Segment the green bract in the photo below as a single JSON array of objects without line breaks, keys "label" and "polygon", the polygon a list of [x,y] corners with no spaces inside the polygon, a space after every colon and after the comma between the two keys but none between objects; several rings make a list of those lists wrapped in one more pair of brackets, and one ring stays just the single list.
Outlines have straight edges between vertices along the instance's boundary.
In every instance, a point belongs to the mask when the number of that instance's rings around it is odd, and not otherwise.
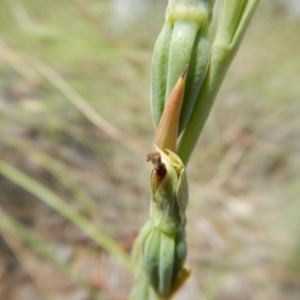
[{"label": "green bract", "polygon": [[212,43],[210,58],[207,72],[191,114],[182,135],[177,149],[177,153],[186,165],[194,148],[201,132],[210,112],[215,99],[228,69],[237,51],[251,19],[260,0],[222,0],[220,3],[218,19],[218,25],[215,39]]},{"label": "green bract", "polygon": [[186,221],[185,212],[188,200],[188,193],[186,172],[180,159],[175,153],[171,152],[167,155],[163,151],[156,147],[156,152],[148,156],[148,159],[152,161],[154,166],[151,178],[151,192],[150,221],[141,229],[140,238],[143,264],[150,283],[158,295],[166,297],[171,293],[172,286],[181,273],[187,250],[185,239],[185,227]]},{"label": "green bract", "polygon": [[166,103],[175,84],[186,65],[189,65],[186,84],[186,90],[181,111],[179,127],[179,133],[183,130],[187,123],[192,112],[197,97],[206,73],[209,59],[209,49],[208,30],[213,1],[185,0],[170,0],[166,13],[165,24],[158,38],[154,49],[152,67],[152,92],[151,99],[153,120],[157,128]]},{"label": "green bract", "polygon": [[133,246],[132,250],[133,272],[134,281],[138,284],[134,284],[129,296],[128,300],[137,300],[141,299],[150,300],[157,300],[157,295],[153,288],[150,285],[148,276],[144,268],[142,253],[140,238],[141,236],[141,232],[138,237],[136,239]]}]

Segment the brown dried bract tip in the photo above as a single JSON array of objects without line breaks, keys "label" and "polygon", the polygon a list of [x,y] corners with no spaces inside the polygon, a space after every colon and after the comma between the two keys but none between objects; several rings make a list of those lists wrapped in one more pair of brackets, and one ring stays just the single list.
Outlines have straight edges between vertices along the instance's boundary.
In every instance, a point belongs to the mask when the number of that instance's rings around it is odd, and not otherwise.
[{"label": "brown dried bract tip", "polygon": [[182,79],[184,79],[186,74],[188,70],[189,65],[188,63],[185,67],[185,68],[182,73],[181,76]]},{"label": "brown dried bract tip", "polygon": [[166,174],[167,171],[165,165],[161,160],[161,156],[158,151],[147,155],[147,161],[151,161],[153,163],[154,169],[155,170],[157,175],[162,179],[163,179]]},{"label": "brown dried bract tip", "polygon": [[153,164],[154,168],[152,172],[151,180],[151,184],[152,192],[155,193],[158,188],[160,184],[164,178],[167,172],[165,164],[161,161],[161,156],[158,151],[147,155],[147,161],[151,161]]}]

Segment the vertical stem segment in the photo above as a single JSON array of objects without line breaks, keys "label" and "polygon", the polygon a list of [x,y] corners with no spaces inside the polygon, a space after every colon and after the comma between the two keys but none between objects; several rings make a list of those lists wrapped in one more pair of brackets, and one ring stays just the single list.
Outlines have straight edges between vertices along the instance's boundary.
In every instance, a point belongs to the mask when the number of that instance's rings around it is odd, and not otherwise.
[{"label": "vertical stem segment", "polygon": [[200,134],[207,119],[217,94],[229,67],[238,49],[250,21],[260,0],[224,0],[220,2],[220,14],[216,37],[212,47],[211,56],[208,70],[203,84],[199,94],[190,119],[183,133],[176,151],[186,165],[196,144]]}]

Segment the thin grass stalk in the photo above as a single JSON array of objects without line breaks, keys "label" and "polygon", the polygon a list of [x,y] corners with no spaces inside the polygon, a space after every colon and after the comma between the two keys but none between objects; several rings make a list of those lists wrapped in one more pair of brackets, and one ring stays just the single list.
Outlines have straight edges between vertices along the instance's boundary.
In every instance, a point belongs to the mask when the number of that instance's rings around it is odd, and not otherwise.
[{"label": "thin grass stalk", "polygon": [[[23,243],[9,232],[4,230],[3,231],[0,225],[0,235],[3,240],[13,253],[15,257],[18,261],[22,268],[30,279],[36,290],[40,296],[41,299],[46,300],[50,300],[48,289],[47,292],[44,287],[43,281],[39,273],[36,269],[37,267],[35,263],[32,264],[33,261],[39,261],[40,259],[32,250],[27,248]],[[0,289],[7,284],[9,284],[9,278],[4,278],[0,284]]]},{"label": "thin grass stalk", "polygon": [[5,231],[16,238],[20,242],[25,244],[32,250],[37,254],[42,257],[61,270],[70,278],[74,281],[79,285],[85,288],[88,288],[88,283],[74,270],[72,268],[70,264],[58,258],[52,245],[47,241],[38,236],[31,230],[21,223],[17,221],[12,217],[7,214],[0,205],[0,220],[1,218],[0,227],[0,232]]},{"label": "thin grass stalk", "polygon": [[3,41],[0,38],[0,49],[7,60],[11,65],[15,69],[23,76],[31,82],[39,82],[43,78],[47,80],[68,100],[94,125],[105,133],[113,140],[117,142],[137,155],[137,157],[141,157],[146,152],[142,145],[138,143],[132,138],[121,131],[106,119],[94,108],[59,74],[51,67],[37,58],[29,56],[25,58],[14,51]]},{"label": "thin grass stalk", "polygon": [[9,180],[23,188],[44,202],[79,228],[100,246],[109,253],[117,258],[125,267],[129,268],[132,266],[128,255],[114,239],[102,232],[97,228],[87,219],[77,212],[59,196],[55,194],[38,182],[9,164],[3,161],[0,161],[0,174]]},{"label": "thin grass stalk", "polygon": [[18,141],[15,139],[2,138],[0,141],[10,147],[22,152],[26,155],[28,155],[37,163],[50,173],[63,185],[68,189],[75,199],[89,216],[94,217],[97,215],[98,208],[95,202],[88,194],[84,189],[79,186],[77,181],[74,175],[70,171],[66,171],[66,166],[63,162],[48,155],[40,151],[25,141]]}]

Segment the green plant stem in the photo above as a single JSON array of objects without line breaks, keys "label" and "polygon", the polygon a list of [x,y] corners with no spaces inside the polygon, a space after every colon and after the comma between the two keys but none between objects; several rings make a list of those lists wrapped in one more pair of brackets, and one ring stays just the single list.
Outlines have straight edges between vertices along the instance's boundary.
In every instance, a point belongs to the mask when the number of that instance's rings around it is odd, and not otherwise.
[{"label": "green plant stem", "polygon": [[[241,5],[238,1],[226,0],[221,1],[220,12],[227,16],[227,18],[221,16],[217,31],[217,35],[213,44],[209,67],[190,119],[182,135],[178,145],[177,152],[185,165],[187,164],[211,110],[213,104],[224,78],[229,67],[238,49],[250,21],[259,2],[259,0],[244,1],[246,4],[240,13],[239,24],[238,22],[237,28],[232,28],[233,24],[226,20],[230,20],[230,13],[234,13],[234,9],[228,9],[233,5],[234,1],[238,7]],[[228,32],[233,34],[229,36]]]},{"label": "green plant stem", "polygon": [[[180,157],[185,165],[187,164],[196,144],[202,130],[210,112],[215,99],[222,82],[227,70],[228,66],[221,62],[222,58],[221,57],[220,64],[214,67],[210,65],[206,75],[205,80],[203,84],[192,114],[190,119],[181,137],[178,145],[177,152]],[[213,49],[212,60],[218,52],[229,52],[230,49],[223,48],[218,45],[214,45]],[[229,66],[230,62],[227,62]]]},{"label": "green plant stem", "polygon": [[27,175],[8,164],[3,161],[0,161],[0,173],[5,177],[16,184],[20,186],[44,202],[70,221],[82,230],[99,245],[109,253],[113,255],[123,263],[127,268],[131,267],[129,256],[125,252],[111,237],[101,232],[88,220],[76,211],[62,199],[38,182]]}]

